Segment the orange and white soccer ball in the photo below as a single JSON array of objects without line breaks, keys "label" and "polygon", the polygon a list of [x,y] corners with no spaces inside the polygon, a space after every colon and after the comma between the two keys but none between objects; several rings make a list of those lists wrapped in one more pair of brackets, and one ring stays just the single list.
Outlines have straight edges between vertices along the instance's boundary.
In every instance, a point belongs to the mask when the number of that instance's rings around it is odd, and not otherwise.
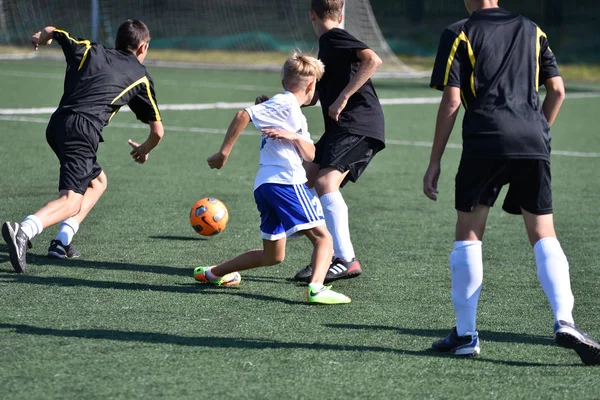
[{"label": "orange and white soccer ball", "polygon": [[190,223],[194,230],[199,234],[203,236],[210,236],[215,235],[223,231],[226,227],[229,217],[228,210],[223,202],[215,198],[203,198],[195,203],[192,207],[190,214]]}]

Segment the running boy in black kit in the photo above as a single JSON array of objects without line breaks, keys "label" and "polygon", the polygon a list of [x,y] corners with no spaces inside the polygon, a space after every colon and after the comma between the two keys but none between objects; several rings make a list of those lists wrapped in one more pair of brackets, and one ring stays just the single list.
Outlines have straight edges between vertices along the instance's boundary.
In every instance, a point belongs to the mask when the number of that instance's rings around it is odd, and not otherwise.
[{"label": "running boy in black kit", "polygon": [[41,233],[43,229],[62,221],[59,233],[51,243],[48,256],[60,258],[74,258],[80,255],[70,244],[81,223],[97,202],[105,190],[107,183],[106,176],[96,160],[98,144],[103,141],[101,132],[123,105],[128,105],[140,121],[150,125],[150,133],[147,140],[141,145],[130,140],[131,155],[135,161],[141,164],[145,163],[149,154],[161,141],[164,131],[154,92],[153,82],[142,63],[147,53],[150,39],[149,30],[143,22],[136,20],[128,20],[119,27],[113,50],[87,40],[75,39],[66,32],[50,26],[32,36],[32,45],[37,50],[39,45],[49,45],[53,39],[59,43],[64,53],[67,65],[63,95],[58,108],[52,116],[47,128],[46,139],[60,161],[59,198],[50,202],[34,214],[29,216],[21,223],[5,222],[2,227],[2,235],[8,246],[11,264],[17,273],[26,272],[26,252],[31,239]]},{"label": "running boy in black kit", "polygon": [[[539,280],[554,313],[554,339],[559,346],[575,350],[585,364],[600,365],[600,345],[574,326],[573,312],[574,299],[570,283],[569,264],[555,233],[553,220],[550,163],[550,128],[557,116],[565,95],[564,85],[545,33],[530,20],[498,7],[498,0],[464,0],[471,17],[448,27],[442,35],[431,81],[432,87],[443,91],[429,166],[424,177],[424,194],[436,201],[441,159],[462,101],[465,111],[463,123],[463,153],[456,177],[455,207],[458,213],[454,246],[450,259],[453,304],[456,315],[456,325],[446,337],[435,342],[432,347],[438,351],[464,356],[479,355],[480,345],[476,324],[477,306],[483,278],[482,243],[488,214],[503,186],[510,185],[502,207],[508,213],[522,215],[535,258]],[[541,85],[545,85],[547,94],[543,102],[538,93]]]},{"label": "running boy in black kit", "polygon": [[[309,188],[314,184],[313,194],[318,195],[323,209],[328,229],[332,235],[334,244],[334,259],[328,270],[326,281],[355,277],[361,274],[361,266],[356,258],[350,237],[348,218],[348,208],[339,190],[349,181],[356,182],[374,156],[385,147],[384,114],[370,78],[383,61],[366,45],[338,26],[343,18],[343,0],[312,0],[310,15],[314,30],[319,37],[319,58],[325,65],[325,74],[319,82],[312,104],[321,103],[325,125],[325,133],[316,145],[316,154],[313,162],[305,163]],[[295,279],[309,282],[312,274],[312,266],[308,265],[296,274]]]}]

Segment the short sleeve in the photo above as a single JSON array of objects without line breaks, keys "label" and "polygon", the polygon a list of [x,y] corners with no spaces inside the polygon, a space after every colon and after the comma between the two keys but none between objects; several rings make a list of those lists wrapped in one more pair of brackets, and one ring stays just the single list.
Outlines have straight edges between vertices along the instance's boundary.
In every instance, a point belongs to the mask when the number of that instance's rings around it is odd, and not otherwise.
[{"label": "short sleeve", "polygon": [[267,101],[245,109],[248,113],[256,129],[260,130],[266,128],[278,128],[287,129],[287,121],[291,111],[290,103],[281,100],[283,96],[277,95]]},{"label": "short sleeve", "polygon": [[460,87],[460,53],[458,50],[460,46],[460,35],[447,28],[442,34],[439,44],[432,74],[430,86],[435,89],[443,91],[446,86],[451,86]]},{"label": "short sleeve", "polygon": [[128,104],[129,108],[135,113],[137,119],[145,123],[149,123],[151,121],[161,121],[162,119],[158,107],[152,78],[147,73],[140,90],[137,95],[130,100]]},{"label": "short sleeve", "polygon": [[370,49],[366,44],[359,40],[349,33],[344,30],[338,29],[336,33],[329,38],[331,47],[337,51],[342,53],[348,57],[351,62],[360,62],[356,53],[358,49],[359,50]]},{"label": "short sleeve", "polygon": [[548,40],[545,34],[544,34],[539,38],[540,42],[540,57],[539,61],[540,65],[539,76],[539,81],[542,85],[546,80],[560,75],[555,55],[554,55],[549,46]]},{"label": "short sleeve", "polygon": [[89,50],[92,46],[92,44],[89,40],[72,38],[68,32],[56,28],[52,33],[53,39],[59,43],[65,56],[66,61],[69,65],[73,65],[77,66],[78,70],[84,65]]}]

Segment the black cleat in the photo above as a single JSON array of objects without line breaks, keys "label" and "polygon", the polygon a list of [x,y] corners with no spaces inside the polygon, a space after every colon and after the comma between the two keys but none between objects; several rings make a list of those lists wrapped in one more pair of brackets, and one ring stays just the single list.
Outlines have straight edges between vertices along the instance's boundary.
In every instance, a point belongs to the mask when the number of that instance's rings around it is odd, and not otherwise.
[{"label": "black cleat", "polygon": [[554,336],[556,344],[561,347],[575,350],[585,365],[600,365],[600,344],[593,340],[584,332],[578,329],[572,324],[561,320],[555,323],[554,330]]},{"label": "black cleat", "polygon": [[17,273],[26,273],[26,257],[27,249],[31,247],[29,240],[21,228],[20,224],[6,221],[2,226],[2,236],[8,246],[9,255],[11,264]]},{"label": "black cleat", "polygon": [[61,241],[57,240],[52,240],[49,247],[47,255],[52,258],[65,259],[71,259],[78,258],[81,256],[80,252],[70,245],[63,245]]},{"label": "black cleat", "polygon": [[295,276],[294,275],[294,280],[304,282],[310,282],[312,277],[313,271],[312,264],[308,264],[306,267],[297,272]]},{"label": "black cleat", "polygon": [[362,273],[361,265],[355,257],[350,261],[346,262],[339,258],[333,260],[330,266],[325,279],[326,283],[334,281],[340,279],[348,279],[352,278],[357,277]]},{"label": "black cleat", "polygon": [[451,354],[459,356],[477,356],[480,352],[480,348],[478,332],[470,332],[463,336],[458,336],[457,334],[456,327],[454,327],[449,335],[433,343],[432,348],[437,351]]}]

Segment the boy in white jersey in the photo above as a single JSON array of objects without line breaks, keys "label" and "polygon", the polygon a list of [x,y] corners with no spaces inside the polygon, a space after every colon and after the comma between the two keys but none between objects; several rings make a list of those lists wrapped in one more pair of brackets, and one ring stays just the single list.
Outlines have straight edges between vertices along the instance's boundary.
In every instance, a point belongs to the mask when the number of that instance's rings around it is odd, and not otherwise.
[{"label": "boy in white jersey", "polygon": [[254,191],[255,200],[261,216],[261,233],[263,240],[263,249],[251,250],[217,266],[195,268],[194,275],[197,280],[220,286],[231,286],[239,284],[241,278],[238,271],[279,264],[284,260],[286,238],[300,232],[307,236],[313,245],[312,263],[315,267],[307,292],[308,303],[335,304],[349,303],[350,299],[344,295],[333,291],[323,284],[333,253],[332,239],[325,225],[322,209],[305,184],[307,179],[302,161],[313,161],[315,154],[315,147],[308,131],[306,119],[299,108],[313,99],[317,80],[323,76],[324,66],[319,60],[293,52],[284,65],[282,83],[285,93],[277,95],[265,102],[238,112],[230,125],[220,151],[208,158],[209,167],[219,169],[224,166],[235,142],[251,121],[263,134],[260,145],[260,166],[255,180]]}]

